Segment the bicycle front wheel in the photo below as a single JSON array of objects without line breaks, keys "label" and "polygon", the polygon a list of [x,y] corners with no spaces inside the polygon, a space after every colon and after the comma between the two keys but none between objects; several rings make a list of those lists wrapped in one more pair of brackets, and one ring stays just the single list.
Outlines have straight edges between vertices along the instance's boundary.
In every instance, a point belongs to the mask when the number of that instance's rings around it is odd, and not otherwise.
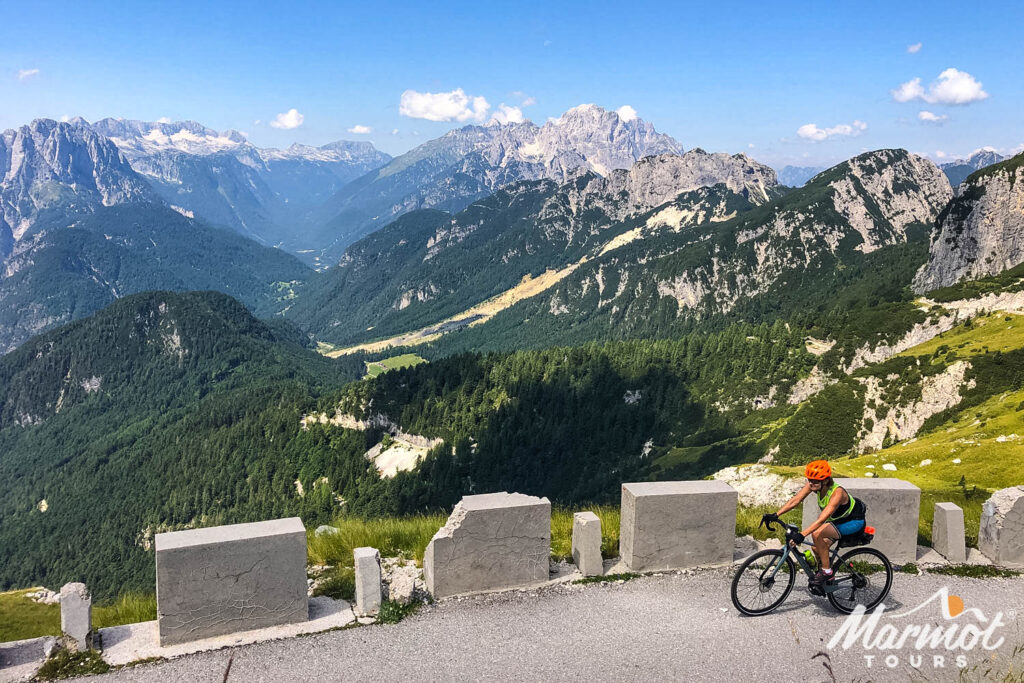
[{"label": "bicycle front wheel", "polygon": [[890,562],[884,554],[874,548],[857,548],[844,554],[833,568],[835,584],[839,585],[838,589],[827,594],[827,598],[834,608],[849,615],[858,605],[863,604],[866,610],[871,610],[883,601],[889,593],[893,579],[893,570]]},{"label": "bicycle front wheel", "polygon": [[[751,616],[768,614],[784,602],[794,587],[796,576],[796,567],[791,557],[782,549],[767,549],[754,554],[744,561],[735,574],[731,587],[731,596],[733,604],[741,613]],[[786,557],[781,567],[778,567],[780,559],[785,552]]]}]

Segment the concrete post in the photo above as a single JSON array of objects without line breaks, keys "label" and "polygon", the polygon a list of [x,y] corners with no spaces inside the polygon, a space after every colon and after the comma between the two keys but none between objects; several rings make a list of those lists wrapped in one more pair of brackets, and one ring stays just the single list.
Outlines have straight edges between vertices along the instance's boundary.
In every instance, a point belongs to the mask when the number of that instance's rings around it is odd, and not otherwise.
[{"label": "concrete post", "polygon": [[356,616],[367,616],[376,615],[379,611],[382,600],[381,575],[381,563],[379,551],[371,547],[362,547],[354,549]]},{"label": "concrete post", "polygon": [[962,563],[966,561],[966,550],[964,512],[960,507],[952,502],[935,503],[932,530],[932,546],[940,554],[951,562]]},{"label": "concrete post", "polygon": [[72,649],[83,652],[92,646],[91,607],[91,596],[84,583],[68,583],[63,586],[60,593],[61,619],[61,630],[64,635],[66,644]]},{"label": "concrete post", "polygon": [[603,561],[601,551],[602,539],[601,522],[595,513],[588,511],[575,513],[573,519],[572,552],[573,559],[579,570],[585,576],[598,576],[603,574]]}]

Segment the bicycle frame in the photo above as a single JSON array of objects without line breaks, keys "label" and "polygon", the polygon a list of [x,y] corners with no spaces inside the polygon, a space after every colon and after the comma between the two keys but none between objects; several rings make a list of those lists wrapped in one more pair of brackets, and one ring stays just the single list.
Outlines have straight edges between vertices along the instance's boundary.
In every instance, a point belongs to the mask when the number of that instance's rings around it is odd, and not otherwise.
[{"label": "bicycle frame", "polygon": [[[787,539],[784,547],[785,551],[769,573],[761,575],[762,582],[766,576],[773,579],[785,562],[787,556],[792,555],[809,580],[814,577],[815,572],[805,558],[803,553],[797,550],[798,546],[794,547],[789,545],[787,533]],[[843,588],[844,584],[853,581],[853,576],[847,575],[840,577],[835,577],[831,583],[822,586],[822,590],[826,594],[834,592]],[[834,567],[838,559],[840,545],[837,541],[830,549],[830,565]],[[813,545],[805,539],[800,545]]]}]

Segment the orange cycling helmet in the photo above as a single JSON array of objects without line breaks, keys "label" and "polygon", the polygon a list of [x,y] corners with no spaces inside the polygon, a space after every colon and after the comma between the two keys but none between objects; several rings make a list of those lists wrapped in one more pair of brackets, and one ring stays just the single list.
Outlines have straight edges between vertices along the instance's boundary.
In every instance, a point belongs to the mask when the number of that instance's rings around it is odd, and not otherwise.
[{"label": "orange cycling helmet", "polygon": [[805,469],[805,477],[812,480],[824,480],[829,478],[833,475],[829,463],[825,460],[817,460],[809,463]]}]

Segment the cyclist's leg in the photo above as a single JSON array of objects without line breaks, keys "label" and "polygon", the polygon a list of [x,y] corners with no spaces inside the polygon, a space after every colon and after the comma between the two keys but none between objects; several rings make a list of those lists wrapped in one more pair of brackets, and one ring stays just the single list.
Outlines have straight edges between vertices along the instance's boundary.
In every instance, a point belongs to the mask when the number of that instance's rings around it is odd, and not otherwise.
[{"label": "cyclist's leg", "polygon": [[829,549],[833,542],[840,538],[840,534],[834,523],[826,523],[813,534],[814,546],[820,565],[824,569],[830,569]]}]

